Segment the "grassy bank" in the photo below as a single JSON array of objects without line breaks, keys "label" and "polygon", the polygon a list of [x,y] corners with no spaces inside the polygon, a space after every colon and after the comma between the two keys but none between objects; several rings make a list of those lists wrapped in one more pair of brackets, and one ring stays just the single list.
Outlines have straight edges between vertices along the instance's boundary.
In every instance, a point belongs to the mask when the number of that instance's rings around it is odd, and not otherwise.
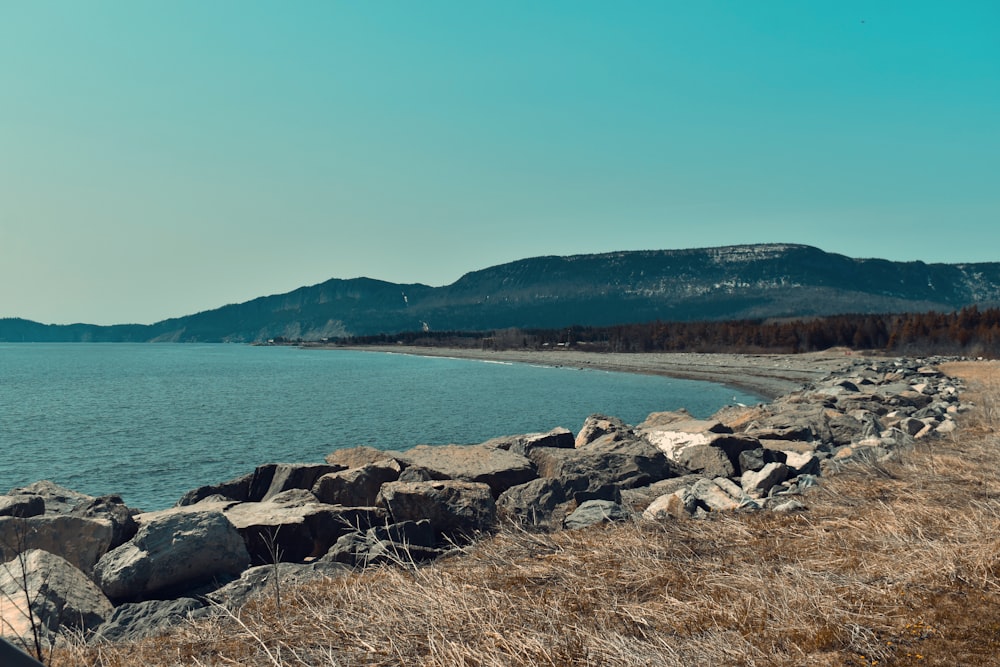
[{"label": "grassy bank", "polygon": [[1000,383],[995,363],[960,363],[944,370],[965,379],[976,409],[962,417],[960,431],[948,438],[920,443],[891,463],[851,466],[805,498],[809,511],[790,515],[767,513],[717,515],[707,519],[634,524],[542,536],[510,528],[454,557],[420,568],[379,567],[350,576],[283,591],[280,609],[272,596],[246,606],[238,616],[183,626],[172,635],[135,644],[68,649],[53,656],[53,665],[145,666],[150,665],[730,665],[1000,665],[1000,458],[996,430],[1000,415]]}]

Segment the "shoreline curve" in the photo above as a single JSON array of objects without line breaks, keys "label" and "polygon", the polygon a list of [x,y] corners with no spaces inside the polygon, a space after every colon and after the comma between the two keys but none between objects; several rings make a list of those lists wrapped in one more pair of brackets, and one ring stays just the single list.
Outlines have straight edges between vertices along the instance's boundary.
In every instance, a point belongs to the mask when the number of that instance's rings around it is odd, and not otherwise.
[{"label": "shoreline curve", "polygon": [[574,350],[486,350],[462,348],[391,345],[367,346],[305,346],[305,349],[346,350],[402,354],[430,357],[448,357],[473,360],[505,362],[667,376],[674,378],[713,382],[759,395],[768,401],[797,390],[842,368],[854,360],[856,353],[840,348],[820,352],[793,354],[669,353],[654,352],[640,353],[585,352]]}]

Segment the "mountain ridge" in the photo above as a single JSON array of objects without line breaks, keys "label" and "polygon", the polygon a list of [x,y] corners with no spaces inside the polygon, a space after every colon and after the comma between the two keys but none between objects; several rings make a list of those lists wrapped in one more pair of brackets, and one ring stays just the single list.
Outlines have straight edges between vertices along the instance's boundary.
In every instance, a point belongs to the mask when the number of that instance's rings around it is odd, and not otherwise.
[{"label": "mountain ridge", "polygon": [[0,341],[65,342],[257,342],[279,337],[312,340],[344,336],[419,330],[486,330],[508,328],[555,328],[580,324],[598,326],[659,319],[676,321],[810,317],[849,313],[952,311],[967,305],[1000,304],[1000,263],[929,264],[920,261],[898,262],[876,258],[858,259],[831,253],[805,244],[739,244],[697,249],[627,251],[527,258],[468,272],[450,285],[434,287],[419,283],[393,283],[372,278],[331,279],[317,284],[146,325],[47,325],[18,318],[0,319]]}]

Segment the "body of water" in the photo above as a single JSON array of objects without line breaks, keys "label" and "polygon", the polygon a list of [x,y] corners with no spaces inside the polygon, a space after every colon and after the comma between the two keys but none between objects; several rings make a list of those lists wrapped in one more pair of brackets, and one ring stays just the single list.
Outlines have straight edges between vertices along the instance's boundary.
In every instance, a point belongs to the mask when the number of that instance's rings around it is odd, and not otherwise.
[{"label": "body of water", "polygon": [[684,407],[702,418],[733,401],[753,403],[759,398],[716,384],[651,376],[369,352],[301,350],[295,348],[183,344],[0,344],[0,492],[44,478],[92,496],[118,492],[129,505],[149,510],[169,507],[188,489],[233,478],[267,462],[320,462],[333,449],[362,445],[401,450],[417,444],[477,443],[497,436],[542,431],[562,426],[576,432],[588,415],[599,411],[637,424],[650,412]]}]

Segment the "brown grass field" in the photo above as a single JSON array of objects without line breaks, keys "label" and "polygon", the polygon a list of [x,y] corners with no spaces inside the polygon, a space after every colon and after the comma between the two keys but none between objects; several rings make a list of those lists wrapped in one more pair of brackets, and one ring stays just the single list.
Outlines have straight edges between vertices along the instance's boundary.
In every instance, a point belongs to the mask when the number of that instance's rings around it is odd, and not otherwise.
[{"label": "brown grass field", "polygon": [[632,524],[540,535],[510,528],[465,549],[463,554],[420,567],[379,566],[353,575],[283,590],[280,610],[271,595],[245,606],[238,615],[184,625],[168,636],[127,644],[64,648],[51,655],[55,666],[270,665],[582,666],[587,665],[1000,665],[1000,457],[996,429],[1000,416],[1000,364],[967,362],[948,365],[942,370],[967,381],[963,399],[976,405],[953,436],[919,443],[889,463],[850,466],[804,498],[810,510],[790,515],[771,513],[719,514],[706,519]]}]

